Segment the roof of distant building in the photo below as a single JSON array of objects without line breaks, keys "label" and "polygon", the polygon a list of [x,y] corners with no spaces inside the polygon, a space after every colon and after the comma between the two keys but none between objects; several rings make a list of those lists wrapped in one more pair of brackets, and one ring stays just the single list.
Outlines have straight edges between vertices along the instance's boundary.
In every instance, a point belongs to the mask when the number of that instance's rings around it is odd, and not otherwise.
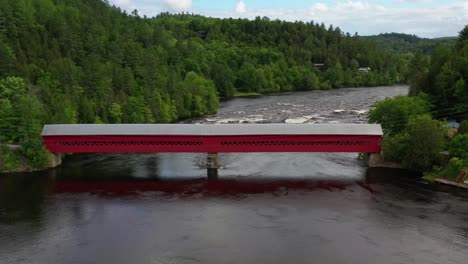
[{"label": "roof of distant building", "polygon": [[447,123],[448,126],[452,128],[458,128],[460,127],[460,123],[459,123],[455,121],[451,121]]}]

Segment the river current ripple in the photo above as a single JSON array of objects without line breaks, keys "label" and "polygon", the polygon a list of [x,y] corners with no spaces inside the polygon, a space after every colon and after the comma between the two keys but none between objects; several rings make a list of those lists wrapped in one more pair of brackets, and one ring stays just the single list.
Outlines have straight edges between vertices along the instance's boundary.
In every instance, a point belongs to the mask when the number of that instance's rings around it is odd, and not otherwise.
[{"label": "river current ripple", "polygon": [[[427,184],[417,174],[401,170],[369,169],[356,158],[357,154],[315,153],[305,154],[277,153],[273,154],[222,154],[221,159],[220,181],[205,182],[205,155],[185,154],[105,155],[101,154],[68,156],[60,168],[44,172],[0,176],[0,263],[144,263],[165,264],[220,263],[468,263],[468,193],[449,187]],[[408,93],[405,86],[371,88],[351,88],[328,91],[303,92],[254,98],[239,98],[222,103],[218,115],[185,121],[198,123],[366,123],[369,107],[378,100]]]}]

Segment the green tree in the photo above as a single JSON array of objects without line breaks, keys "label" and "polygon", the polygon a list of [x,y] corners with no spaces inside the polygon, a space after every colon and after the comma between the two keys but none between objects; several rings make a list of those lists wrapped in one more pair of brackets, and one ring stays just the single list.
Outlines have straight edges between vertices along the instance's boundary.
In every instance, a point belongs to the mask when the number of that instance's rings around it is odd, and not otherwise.
[{"label": "green tree", "polygon": [[328,80],[330,81],[332,86],[335,87],[340,87],[343,85],[344,81],[344,75],[342,66],[340,63],[336,63],[334,66],[328,69],[327,69],[326,73],[327,79]]},{"label": "green tree", "polygon": [[110,118],[111,122],[116,123],[121,123],[122,119],[122,109],[120,104],[116,103],[112,103],[110,111]]},{"label": "green tree", "polygon": [[433,120],[427,115],[412,117],[408,123],[407,132],[409,136],[408,147],[402,163],[403,167],[425,171],[431,169],[433,165],[439,163],[441,158],[441,153],[444,149],[445,145],[445,137],[447,133],[439,121]]},{"label": "green tree", "polygon": [[236,86],[239,90],[247,92],[257,92],[261,90],[261,84],[259,78],[258,80],[257,72],[254,65],[250,63],[247,63],[243,64],[239,71],[237,75],[236,84]]},{"label": "green tree", "polygon": [[226,66],[222,64],[217,63],[213,63],[211,67],[211,77],[219,93],[220,97],[227,98],[234,96],[235,89],[233,84],[234,80],[234,76],[231,70]]},{"label": "green tree", "polygon": [[385,160],[389,161],[398,162],[402,162],[405,158],[407,151],[409,147],[410,135],[404,132],[391,136],[385,136],[382,142],[382,148],[384,155]]},{"label": "green tree", "polygon": [[8,45],[3,42],[1,38],[0,39],[0,78],[9,76],[9,75],[14,73],[16,56],[15,55],[13,51]]},{"label": "green tree", "polygon": [[458,135],[454,138],[452,140],[449,145],[449,152],[452,156],[462,158],[468,158],[468,134],[461,134],[463,135]]},{"label": "green tree", "polygon": [[373,109],[369,113],[369,121],[372,123],[378,123],[382,125],[383,130],[386,135],[394,135],[400,133],[405,129],[410,118],[418,115],[429,114],[430,106],[425,96],[421,95],[421,96],[410,97],[402,96],[398,96],[394,98],[388,98],[373,105]]},{"label": "green tree", "polygon": [[[468,70],[468,49],[466,45],[465,37],[468,25],[460,32],[459,38],[455,47],[440,44],[436,47],[433,54],[430,59],[430,63],[417,74],[410,78],[411,88],[411,94],[415,94],[422,92],[428,94],[435,107],[438,116],[442,118],[444,117],[448,118],[461,120],[466,119],[468,115],[463,111],[467,109],[468,105]],[[447,111],[447,109],[454,109],[454,111]]]},{"label": "green tree", "polygon": [[144,99],[140,96],[136,97],[131,95],[128,99],[127,104],[127,108],[126,112],[128,113],[128,122],[131,123],[137,123],[141,124],[145,123],[146,117],[146,108]]},{"label": "green tree", "polygon": [[16,142],[19,135],[15,132],[20,121],[20,119],[15,110],[9,99],[0,99],[0,141],[4,143],[7,142],[11,143]]},{"label": "green tree", "polygon": [[24,79],[16,77],[7,77],[7,78],[0,80],[0,98],[6,98],[11,100],[15,102],[19,100],[22,97],[26,95],[26,85]]},{"label": "green tree", "polygon": [[465,120],[460,123],[460,127],[458,129],[458,134],[468,134],[468,120]]}]

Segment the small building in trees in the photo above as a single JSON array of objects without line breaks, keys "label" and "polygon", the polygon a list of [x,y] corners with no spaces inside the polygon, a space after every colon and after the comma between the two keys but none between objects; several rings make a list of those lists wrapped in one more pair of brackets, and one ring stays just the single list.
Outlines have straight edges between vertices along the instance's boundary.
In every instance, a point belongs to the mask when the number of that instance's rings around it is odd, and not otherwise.
[{"label": "small building in trees", "polygon": [[325,68],[325,64],[323,63],[314,63],[314,67],[319,70],[324,70]]},{"label": "small building in trees", "polygon": [[454,128],[458,129],[460,127],[460,123],[456,122],[458,121],[452,120],[448,122],[447,125],[449,128]]},{"label": "small building in trees", "polygon": [[458,134],[458,130],[460,127],[460,123],[454,120],[452,120],[448,122],[446,126],[448,127],[448,134],[449,138],[453,138]]},{"label": "small building in trees", "polygon": [[199,35],[201,39],[205,40],[207,38],[208,34],[208,32],[201,32]]},{"label": "small building in trees", "polygon": [[371,71],[371,68],[369,67],[360,67],[358,70],[358,72],[365,73],[367,73]]}]

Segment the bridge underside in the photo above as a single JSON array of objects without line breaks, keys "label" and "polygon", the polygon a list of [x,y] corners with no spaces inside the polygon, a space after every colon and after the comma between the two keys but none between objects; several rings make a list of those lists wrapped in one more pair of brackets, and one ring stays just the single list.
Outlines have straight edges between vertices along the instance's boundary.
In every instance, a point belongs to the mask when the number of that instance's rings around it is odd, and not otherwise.
[{"label": "bridge underside", "polygon": [[237,136],[227,135],[194,136],[172,135],[104,135],[84,135],[76,136],[68,135],[66,136],[43,136],[45,144],[49,151],[56,153],[155,153],[159,152],[176,153],[211,153],[274,152],[349,152],[376,153],[380,152],[380,146],[381,136],[373,135],[255,135],[241,135]]}]

